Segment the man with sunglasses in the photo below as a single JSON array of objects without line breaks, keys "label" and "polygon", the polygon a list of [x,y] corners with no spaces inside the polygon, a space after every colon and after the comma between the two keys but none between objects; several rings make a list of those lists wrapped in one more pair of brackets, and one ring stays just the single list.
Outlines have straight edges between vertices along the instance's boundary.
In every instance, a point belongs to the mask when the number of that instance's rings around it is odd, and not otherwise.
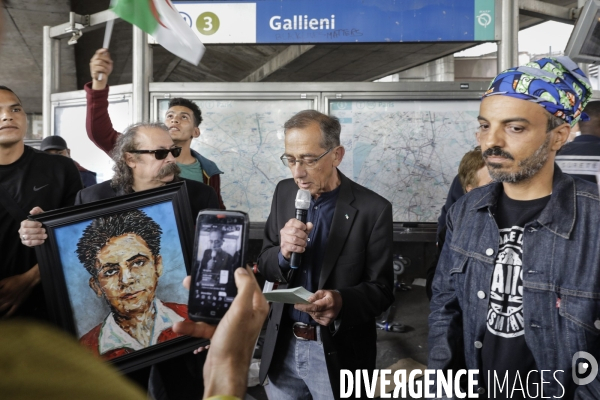
[{"label": "man with sunglasses", "polygon": [[[281,158],[284,164],[290,168],[293,178],[281,181],[276,187],[270,215],[266,224],[263,248],[258,261],[258,269],[268,280],[294,287],[302,286],[314,293],[306,305],[286,305],[273,302],[262,355],[260,379],[263,383],[268,375],[269,382],[265,387],[270,400],[305,398],[322,399],[340,398],[339,381],[340,369],[372,371],[375,367],[376,353],[376,333],[375,318],[393,302],[392,224],[392,206],[386,199],[348,179],[337,169],[346,151],[340,144],[341,125],[337,119],[313,110],[306,110],[297,114],[285,123],[285,153]],[[298,188],[308,190],[312,196],[305,224],[295,218],[295,198]],[[289,274],[291,253],[302,253],[302,263],[295,273]]]},{"label": "man with sunglasses", "polygon": [[[82,204],[159,187],[171,182],[185,179],[192,215],[194,222],[199,211],[209,208],[218,208],[219,204],[214,189],[202,183],[178,177],[180,170],[175,161],[182,148],[175,146],[166,126],[161,123],[141,123],[130,126],[118,139],[113,152],[114,168],[114,175],[111,180],[86,188],[77,193],[75,204]],[[170,398],[200,398],[202,394],[202,387],[196,383],[201,377],[196,374],[202,371],[203,358],[188,353],[157,364],[150,376],[151,394],[156,395],[163,389]],[[26,237],[22,244],[33,246],[43,243],[47,236],[40,223],[33,221],[23,221],[19,232]],[[136,378],[143,385],[147,380],[145,376]]]},{"label": "man with sunglasses", "polygon": [[[202,183],[179,177],[180,171],[175,160],[181,153],[181,148],[174,145],[166,126],[161,123],[140,123],[132,125],[118,138],[113,154],[114,168],[114,175],[111,180],[80,190],[76,195],[75,204],[83,204],[159,187],[174,181],[185,180],[191,209],[191,214],[195,224],[195,219],[199,211],[209,208],[218,208],[218,201],[214,189]],[[45,230],[39,222],[26,220],[21,222],[21,228],[19,232],[23,244],[30,247],[41,245],[47,237]],[[38,206],[31,214],[36,214],[43,212]]]},{"label": "man with sunglasses", "polygon": [[215,191],[207,185],[191,180],[179,177],[180,170],[176,163],[176,158],[181,155],[182,147],[175,146],[166,126],[161,123],[141,123],[130,126],[117,140],[113,154],[114,168],[115,174],[111,180],[85,189],[79,192],[76,199],[76,204],[81,204],[158,187],[177,180],[185,179],[192,213],[194,220],[200,210],[208,208],[219,208],[218,200]]},{"label": "man with sunglasses", "polygon": [[[170,102],[164,121],[175,144],[181,147],[181,154],[177,160],[177,164],[181,170],[180,177],[205,183],[213,188],[217,194],[220,208],[225,209],[221,196],[220,187],[220,176],[223,172],[219,169],[215,163],[195,151],[191,147],[192,140],[199,137],[201,132],[199,127],[202,120],[201,110],[192,100],[181,98],[173,98]],[[98,49],[90,62],[90,72],[93,80],[84,86],[87,101],[86,129],[90,139],[96,146],[110,155],[120,134],[113,128],[108,111],[108,79],[113,67],[113,62],[107,49]]]}]

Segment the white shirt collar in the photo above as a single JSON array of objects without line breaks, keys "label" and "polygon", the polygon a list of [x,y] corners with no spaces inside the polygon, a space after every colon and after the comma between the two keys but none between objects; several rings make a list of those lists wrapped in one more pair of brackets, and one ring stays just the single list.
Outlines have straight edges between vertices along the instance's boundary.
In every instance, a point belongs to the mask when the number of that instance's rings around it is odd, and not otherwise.
[{"label": "white shirt collar", "polygon": [[[130,348],[136,351],[148,347],[141,344],[118,325],[114,319],[112,311],[105,320],[101,329],[99,337],[99,353],[103,354],[109,351],[124,348]],[[149,346],[156,344],[161,333],[172,326],[176,322],[185,320],[174,311],[167,307],[159,300],[155,298],[154,305],[156,312],[153,332]]]}]

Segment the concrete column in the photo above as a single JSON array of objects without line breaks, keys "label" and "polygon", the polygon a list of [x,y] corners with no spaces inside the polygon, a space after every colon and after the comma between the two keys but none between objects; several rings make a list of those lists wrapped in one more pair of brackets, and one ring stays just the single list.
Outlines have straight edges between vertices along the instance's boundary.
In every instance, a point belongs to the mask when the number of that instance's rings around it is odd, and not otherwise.
[{"label": "concrete column", "polygon": [[52,43],[53,63],[53,69],[52,74],[53,72],[52,87],[52,93],[56,93],[60,92],[61,82],[61,40],[55,39],[51,39]]},{"label": "concrete column", "polygon": [[454,55],[450,55],[445,57],[435,60],[426,64],[427,66],[427,75],[423,81],[432,81],[439,82],[450,81],[454,81]]},{"label": "concrete column", "polygon": [[149,97],[149,78],[152,66],[148,67],[147,62],[148,43],[147,34],[137,27],[133,25],[133,46],[132,69],[132,90],[133,112],[132,119],[133,123],[147,122],[149,117],[148,109]]},{"label": "concrete column", "polygon": [[149,44],[146,45],[145,60],[145,73],[147,77],[148,81],[148,83],[154,82],[153,75],[153,46]]},{"label": "concrete column", "polygon": [[519,18],[518,0],[501,0],[501,14],[500,18],[501,34],[501,39],[498,45],[498,71],[499,73],[507,69],[518,65],[518,40]]},{"label": "concrete column", "polygon": [[455,77],[455,72],[454,55],[450,55],[424,64],[423,64],[401,72],[391,75],[390,81],[395,82],[420,81],[433,81],[437,82],[454,81]]}]

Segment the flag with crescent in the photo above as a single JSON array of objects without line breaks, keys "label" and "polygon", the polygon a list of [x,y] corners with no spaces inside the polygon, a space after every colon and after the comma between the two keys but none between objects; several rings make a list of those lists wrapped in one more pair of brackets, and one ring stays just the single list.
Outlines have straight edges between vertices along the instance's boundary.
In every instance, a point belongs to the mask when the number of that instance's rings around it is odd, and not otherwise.
[{"label": "flag with crescent", "polygon": [[205,47],[169,0],[113,0],[110,8],[122,19],[138,27],[153,37],[163,47],[175,55],[193,64],[198,65],[205,51]]}]

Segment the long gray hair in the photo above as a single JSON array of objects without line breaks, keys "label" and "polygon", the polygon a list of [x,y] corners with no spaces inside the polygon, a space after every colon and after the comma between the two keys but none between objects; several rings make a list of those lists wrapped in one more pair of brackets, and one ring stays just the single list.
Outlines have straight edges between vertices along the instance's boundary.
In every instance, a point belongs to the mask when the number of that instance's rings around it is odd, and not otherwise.
[{"label": "long gray hair", "polygon": [[[168,133],[168,128],[162,123],[139,123],[131,125],[126,128],[125,132],[118,137],[114,148],[111,153],[111,157],[115,163],[113,167],[114,174],[110,184],[115,190],[122,189],[126,194],[133,192],[133,185],[134,179],[132,169],[127,165],[126,158],[126,153],[133,150],[137,150],[139,143],[135,140],[139,129],[148,128],[157,128],[163,130]],[[138,154],[132,154],[137,159],[140,155]]]}]

